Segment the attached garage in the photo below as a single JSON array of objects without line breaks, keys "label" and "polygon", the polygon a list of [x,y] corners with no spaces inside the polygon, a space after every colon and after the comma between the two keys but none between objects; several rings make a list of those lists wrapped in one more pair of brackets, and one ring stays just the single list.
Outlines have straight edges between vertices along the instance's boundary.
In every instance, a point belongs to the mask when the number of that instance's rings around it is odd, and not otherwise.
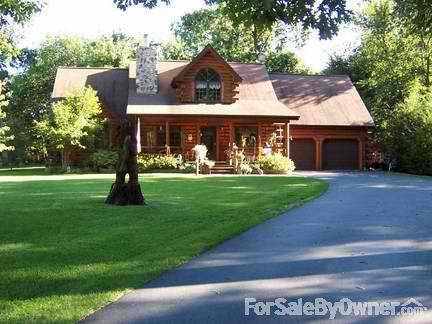
[{"label": "attached garage", "polygon": [[297,170],[314,170],[316,166],[315,165],[315,143],[314,139],[298,139],[294,138],[290,144],[290,157],[294,162]]},{"label": "attached garage", "polygon": [[354,139],[328,139],[323,142],[322,154],[323,152],[322,161],[324,170],[354,170],[359,169],[359,142]]}]

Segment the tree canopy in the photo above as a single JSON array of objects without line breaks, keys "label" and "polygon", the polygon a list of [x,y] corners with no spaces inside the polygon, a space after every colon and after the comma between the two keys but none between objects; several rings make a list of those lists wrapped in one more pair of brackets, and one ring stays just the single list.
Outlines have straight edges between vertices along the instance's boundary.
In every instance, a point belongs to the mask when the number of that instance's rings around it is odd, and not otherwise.
[{"label": "tree canopy", "polygon": [[90,86],[77,90],[69,94],[65,99],[53,104],[52,110],[48,112],[43,120],[36,122],[36,129],[40,138],[49,146],[53,145],[58,149],[62,150],[62,158],[63,166],[67,166],[69,162],[69,158],[68,154],[73,147],[85,148],[83,140],[92,135],[103,126],[101,105],[96,92]]},{"label": "tree canopy", "polygon": [[[417,22],[427,20],[422,14],[416,12],[420,7],[422,1],[408,1],[404,2],[396,0],[374,0],[367,6],[363,15],[360,20],[363,30],[361,45],[350,55],[342,56],[333,56],[324,72],[331,74],[349,74],[355,83],[374,118],[376,126],[374,133],[374,139],[379,144],[386,155],[388,161],[393,161],[399,170],[413,172],[417,168],[417,173],[425,173],[426,169],[420,167],[421,159],[425,160],[424,150],[432,151],[432,142],[420,138],[428,132],[432,132],[428,107],[425,100],[430,100],[430,83],[431,71],[430,67],[432,47],[427,31],[430,25],[424,27]],[[422,162],[425,167],[427,162]]]},{"label": "tree canopy", "polygon": [[[338,32],[340,24],[349,20],[351,16],[351,12],[346,8],[346,0],[325,0],[291,1],[259,0],[250,0],[246,2],[242,0],[204,0],[208,5],[217,4],[224,10],[224,14],[228,16],[236,26],[242,24],[251,29],[253,33],[260,34],[267,30],[270,30],[274,24],[280,21],[290,25],[301,24],[304,29],[311,29],[318,30],[319,34],[322,39],[329,39]],[[113,0],[117,7],[124,10],[133,5],[141,5],[148,8],[153,8],[161,3],[170,4],[170,0]]]},{"label": "tree canopy", "polygon": [[213,8],[199,10],[183,16],[177,22],[173,24],[171,28],[176,38],[176,42],[170,43],[165,46],[163,52],[166,57],[172,59],[189,59],[199,53],[208,44],[212,45],[223,57],[229,61],[236,61],[249,62],[256,61],[259,55],[265,53],[269,49],[271,42],[274,38],[274,34],[271,30],[261,35],[259,40],[254,40],[254,36],[251,30],[242,24],[236,26],[225,16],[220,8]]},{"label": "tree canopy", "polygon": [[263,29],[269,29],[276,22],[281,21],[289,25],[301,24],[304,29],[313,29],[318,31],[321,39],[329,39],[338,32],[340,24],[349,20],[351,16],[351,12],[346,8],[346,0],[321,0],[299,1],[249,0],[246,5],[244,1],[240,0],[205,0],[209,4],[219,4],[223,9],[226,15],[230,17],[235,24],[243,23],[249,27]]},{"label": "tree canopy", "polygon": [[266,56],[265,63],[267,69],[269,73],[291,73],[306,74],[311,73],[309,69],[305,66],[301,59],[292,52],[288,51],[284,51],[276,52],[272,51]]},{"label": "tree canopy", "polygon": [[226,60],[248,63],[249,62],[261,62],[266,64],[270,72],[279,72],[304,73],[308,72],[300,58],[293,53],[284,48],[285,35],[280,36],[280,26],[276,25],[270,30],[263,34],[257,42],[252,31],[244,25],[235,26],[231,20],[224,15],[223,11],[219,8],[199,10],[185,15],[178,21],[172,25],[172,29],[175,35],[175,41],[163,45],[162,52],[164,59],[184,60],[188,60],[197,55],[205,46],[209,44],[215,48],[217,52],[223,56]]},{"label": "tree canopy", "polygon": [[13,149],[13,147],[9,144],[10,142],[13,138],[14,137],[9,134],[10,129],[5,123],[5,119],[6,115],[4,111],[4,109],[7,105],[8,103],[5,91],[4,90],[4,84],[5,82],[0,80],[0,152]]},{"label": "tree canopy", "polygon": [[385,138],[385,144],[387,149],[391,154],[392,158],[396,158],[395,162],[398,169],[411,173],[432,175],[432,138],[431,134],[432,126],[432,88],[424,86],[421,82],[415,80],[409,90],[409,94],[403,102],[397,105],[395,110],[389,118],[388,123],[388,133],[392,135]]},{"label": "tree canopy", "polygon": [[0,70],[4,70],[11,60],[19,54],[19,51],[15,44],[15,34],[13,30],[14,25],[22,25],[30,19],[32,15],[41,10],[43,4],[42,1],[36,0],[8,0],[0,2]]},{"label": "tree canopy", "polygon": [[15,137],[14,142],[16,154],[22,157],[43,154],[46,150],[35,130],[35,122],[41,121],[51,109],[51,94],[54,84],[56,74],[58,66],[97,67],[126,67],[131,58],[135,56],[137,43],[134,39],[116,34],[109,36],[104,36],[91,40],[83,39],[76,37],[62,37],[50,38],[43,42],[39,49],[26,60],[22,61],[21,73],[12,77],[10,81],[10,89],[12,94],[7,109],[9,124]]},{"label": "tree canopy", "polygon": [[426,86],[431,86],[432,54],[432,7],[430,1],[426,0],[413,0],[411,1],[395,0],[395,6],[394,11],[401,24],[405,25],[405,33],[413,35],[417,39],[416,43],[423,53],[421,59],[423,62],[422,66],[423,72],[424,82]]},{"label": "tree canopy", "polygon": [[150,8],[150,9],[155,7],[162,3],[166,4],[170,4],[171,0],[113,0],[114,4],[120,9],[125,10],[129,7],[133,5],[142,5],[143,7]]}]

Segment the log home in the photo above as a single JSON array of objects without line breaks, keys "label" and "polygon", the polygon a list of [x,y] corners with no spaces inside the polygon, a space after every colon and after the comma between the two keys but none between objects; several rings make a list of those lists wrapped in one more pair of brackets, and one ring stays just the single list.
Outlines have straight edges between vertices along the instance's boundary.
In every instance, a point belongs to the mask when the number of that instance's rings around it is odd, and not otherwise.
[{"label": "log home", "polygon": [[139,124],[142,152],[165,154],[181,154],[187,159],[193,159],[192,148],[199,143],[207,145],[209,158],[222,163],[227,159],[226,151],[233,143],[242,148],[250,159],[254,159],[271,144],[279,152],[293,159],[298,170],[342,169],[347,170],[362,169],[364,165],[365,147],[368,136],[368,129],[373,126],[373,120],[348,76],[337,76],[269,74],[264,65],[227,62],[210,46],[205,47],[200,54],[191,61],[157,61],[157,50],[151,46],[139,47],[136,63],[132,61],[128,69],[100,68],[58,68],[53,94],[53,99],[62,99],[72,89],[89,85],[97,91],[110,122],[110,144],[115,143],[116,128],[122,118],[131,118]]}]

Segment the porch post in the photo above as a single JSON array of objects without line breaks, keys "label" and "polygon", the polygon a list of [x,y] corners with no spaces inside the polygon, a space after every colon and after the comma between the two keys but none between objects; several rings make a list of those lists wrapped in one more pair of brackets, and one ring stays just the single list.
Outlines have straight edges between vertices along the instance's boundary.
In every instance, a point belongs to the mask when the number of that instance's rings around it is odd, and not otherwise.
[{"label": "porch post", "polygon": [[196,144],[201,144],[200,131],[200,125],[198,124],[196,124],[196,143],[194,144],[198,145]]},{"label": "porch post", "polygon": [[362,142],[361,138],[358,138],[358,145],[359,163],[359,170],[361,171],[363,169],[364,151],[364,146],[363,148],[364,143]]},{"label": "porch post", "polygon": [[285,137],[286,153],[286,157],[289,158],[290,158],[290,125],[288,121],[285,125]]},{"label": "porch post", "polygon": [[170,149],[170,134],[169,123],[167,120],[165,124],[166,146],[165,144],[166,148],[166,154],[169,155],[171,154]]},{"label": "porch post", "polygon": [[321,138],[315,138],[316,146],[315,158],[316,166],[316,170],[322,170],[322,147],[323,139]]},{"label": "porch post", "polygon": [[229,125],[229,145],[232,145],[233,143],[233,124],[230,120]]},{"label": "porch post", "polygon": [[135,132],[136,140],[136,148],[137,154],[141,153],[142,148],[141,145],[141,128],[140,119],[141,118],[137,117],[136,124],[136,134]]},{"label": "porch post", "polygon": [[258,125],[258,139],[257,143],[258,147],[258,156],[260,156],[261,155],[263,150],[262,145],[262,126],[260,122]]},{"label": "porch post", "polygon": [[216,161],[219,161],[219,156],[220,142],[219,144],[220,138],[220,128],[218,125],[216,128],[216,153],[215,155]]}]

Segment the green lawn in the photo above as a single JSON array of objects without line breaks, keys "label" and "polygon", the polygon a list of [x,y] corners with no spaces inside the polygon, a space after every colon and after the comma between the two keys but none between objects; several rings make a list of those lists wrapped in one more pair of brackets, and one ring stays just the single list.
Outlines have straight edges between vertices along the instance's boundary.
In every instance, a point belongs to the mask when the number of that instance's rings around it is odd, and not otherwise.
[{"label": "green lawn", "polygon": [[44,167],[28,167],[24,168],[13,168],[12,169],[8,168],[0,168],[0,177],[3,176],[19,176],[40,175],[48,175],[48,173]]},{"label": "green lawn", "polygon": [[91,175],[78,179],[73,176],[38,177],[36,182],[26,173],[21,177],[0,177],[0,323],[72,323],[122,295],[129,289],[142,286],[145,282],[160,275],[164,271],[180,265],[194,256],[247,229],[290,208],[319,195],[326,190],[327,184],[321,180],[297,177],[235,177],[147,176],[140,179],[149,206],[119,207],[106,206],[103,202],[111,183],[112,179],[101,179]]}]

